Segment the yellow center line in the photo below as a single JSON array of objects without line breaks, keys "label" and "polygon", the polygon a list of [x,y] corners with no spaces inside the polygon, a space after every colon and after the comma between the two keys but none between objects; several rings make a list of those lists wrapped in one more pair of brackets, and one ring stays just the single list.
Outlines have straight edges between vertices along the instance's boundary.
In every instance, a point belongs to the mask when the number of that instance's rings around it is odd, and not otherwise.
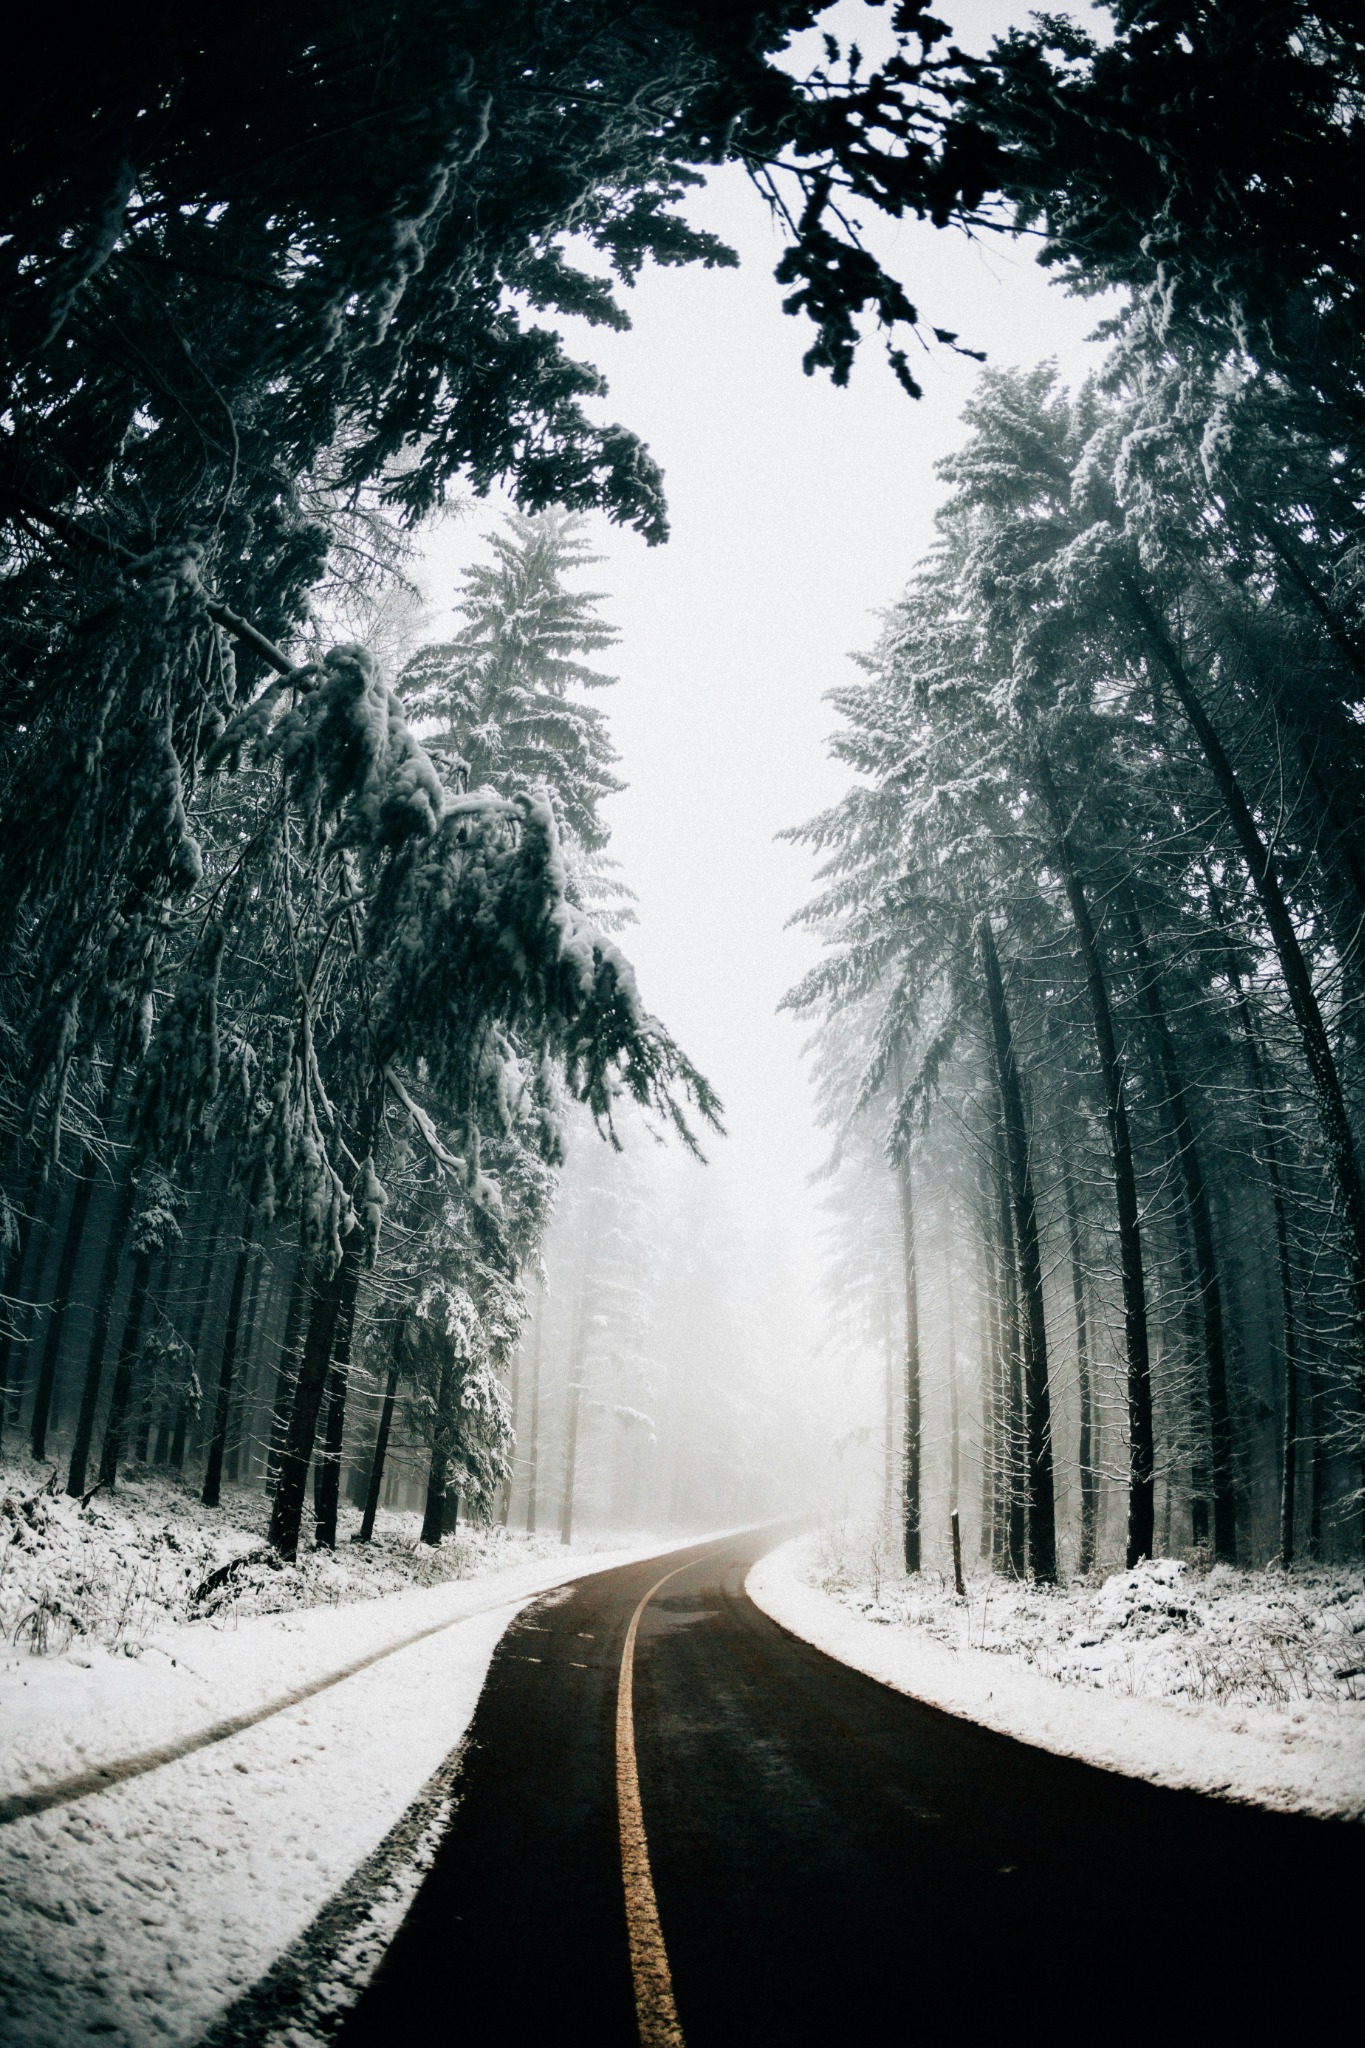
[{"label": "yellow center line", "polygon": [[633,1705],[633,1659],[639,1623],[649,1602],[663,1586],[699,1561],[694,1560],[665,1574],[641,1598],[630,1621],[623,1652],[618,1689],[616,1728],[616,1768],[622,1866],[630,1957],[641,2048],[686,2048],[673,1996],[671,1973],[658,1913],[641,1804],[635,1748]]}]

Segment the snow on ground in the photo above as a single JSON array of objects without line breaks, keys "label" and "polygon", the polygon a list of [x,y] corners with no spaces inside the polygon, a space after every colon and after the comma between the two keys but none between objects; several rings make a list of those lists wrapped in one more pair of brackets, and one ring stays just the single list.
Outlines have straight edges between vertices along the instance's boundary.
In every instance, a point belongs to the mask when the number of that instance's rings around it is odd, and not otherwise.
[{"label": "snow on ground", "polygon": [[1197,1572],[1179,1561],[1157,1560],[1093,1586],[1047,1588],[984,1575],[969,1577],[965,1601],[931,1573],[912,1581],[888,1563],[889,1547],[868,1533],[841,1529],[782,1545],[754,1567],[746,1583],[749,1596],[780,1625],[838,1659],[899,1690],[1032,1744],[1130,1775],[1284,1810],[1365,1820],[1365,1593],[1360,1572],[1336,1567]]},{"label": "snow on ground", "polygon": [[[0,1825],[0,1990],[5,2040],[23,2048],[57,2048],[90,2034],[127,2047],[199,2039],[255,1982],[312,1941],[323,1909],[333,2006],[355,1994],[401,1916],[450,1807],[459,1746],[499,1638],[527,1600],[567,1579],[674,1548],[654,1538],[595,1551],[509,1537],[467,1537],[420,1557],[396,1516],[374,1558],[355,1550],[305,1560],[297,1574],[249,1573],[197,1607],[192,1593],[225,1558],[254,1548],[251,1529],[204,1526],[155,1489],[130,1489],[85,1511],[61,1500],[3,1515],[12,1535],[0,1563],[0,1597],[7,1635],[0,1677],[0,1801],[144,1751],[185,1744],[223,1718],[257,1713],[289,1693],[420,1635],[357,1673],[232,1735],[107,1789]],[[315,1999],[308,2024],[233,2026],[224,2038],[310,2042],[331,2030]],[[49,1628],[26,1623],[46,1595]]]},{"label": "snow on ground", "polygon": [[[337,1551],[303,1551],[296,1566],[282,1567],[270,1556],[266,1536],[270,1505],[261,1489],[225,1485],[220,1509],[206,1509],[194,1487],[156,1474],[121,1482],[115,1495],[99,1491],[85,1505],[52,1488],[48,1468],[26,1459],[0,1463],[0,1632],[6,1644],[42,1655],[100,1645],[126,1651],[166,1622],[233,1617],[370,1598],[466,1575],[507,1540],[502,1532],[463,1529],[437,1552],[417,1545],[420,1515],[379,1513],[373,1543],[361,1547],[349,1541],[360,1525],[359,1511],[342,1503]],[[557,1541],[541,1536],[538,1551],[548,1556],[558,1551]]]}]

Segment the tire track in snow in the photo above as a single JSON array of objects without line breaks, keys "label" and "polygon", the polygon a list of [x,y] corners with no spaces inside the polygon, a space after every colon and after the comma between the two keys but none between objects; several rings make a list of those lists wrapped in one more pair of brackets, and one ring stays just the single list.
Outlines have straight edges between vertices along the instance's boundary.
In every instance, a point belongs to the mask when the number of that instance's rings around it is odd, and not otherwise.
[{"label": "tire track in snow", "polygon": [[45,1787],[36,1787],[0,1797],[0,1826],[106,1790],[183,1759],[200,1750],[226,1740],[353,1677],[381,1661],[431,1637],[504,1606],[515,1612],[538,1596],[532,1593],[521,1597],[504,1594],[447,1620],[430,1624],[321,1677],[294,1688],[259,1707],[222,1719],[182,1739],[64,1777]]}]

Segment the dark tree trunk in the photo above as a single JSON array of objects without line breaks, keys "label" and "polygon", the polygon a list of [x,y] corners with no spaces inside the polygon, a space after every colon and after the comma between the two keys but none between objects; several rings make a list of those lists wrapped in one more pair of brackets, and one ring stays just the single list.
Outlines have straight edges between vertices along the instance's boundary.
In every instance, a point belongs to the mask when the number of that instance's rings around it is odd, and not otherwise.
[{"label": "dark tree trunk", "polygon": [[[512,1356],[510,1392],[510,1404],[513,1450],[515,1447],[519,1413],[521,1366],[521,1346],[517,1345]],[[514,1472],[514,1456],[508,1461],[508,1470],[500,1488],[498,1518],[500,1526],[505,1530],[509,1521]]]},{"label": "dark tree trunk", "polygon": [[291,1563],[297,1554],[304,1503],[320,1407],[339,1318],[346,1300],[353,1302],[358,1285],[364,1232],[356,1226],[347,1234],[341,1259],[332,1271],[314,1278],[303,1352],[293,1397],[272,1508],[269,1540],[282,1557]]},{"label": "dark tree trunk", "polygon": [[1262,1147],[1271,1194],[1282,1316],[1282,1357],[1284,1388],[1280,1517],[1281,1562],[1287,1567],[1293,1562],[1295,1552],[1296,1474],[1299,1434],[1299,1349],[1294,1281],[1287,1212],[1279,1147],[1257,1030],[1246,993],[1238,979],[1233,983],[1257,1102]]},{"label": "dark tree trunk", "polygon": [[14,1236],[0,1283],[5,1305],[0,1308],[0,1438],[2,1442],[7,1407],[11,1391],[11,1364],[17,1345],[10,1317],[18,1313],[25,1267],[43,1181],[44,1158],[40,1149],[35,1146],[24,1190],[19,1202]]},{"label": "dark tree trunk", "polygon": [[174,1404],[168,1403],[163,1406],[158,1423],[156,1438],[152,1453],[152,1463],[158,1467],[165,1467],[169,1462],[173,1438],[172,1434],[174,1421],[181,1403],[178,1398]]},{"label": "dark tree trunk", "polygon": [[[1191,1445],[1190,1501],[1192,1541],[1200,1547],[1209,1545],[1211,1530],[1210,1514],[1211,1482],[1209,1459],[1211,1444],[1207,1398],[1207,1375],[1201,1366],[1201,1318],[1189,1212],[1182,1185],[1180,1198],[1172,1206],[1172,1221],[1178,1279],[1182,1366],[1188,1378],[1187,1393],[1197,1386],[1198,1400],[1191,1395],[1190,1405],[1196,1412]],[[1153,1100],[1162,1100],[1163,1086],[1158,1069],[1153,1083]],[[1167,1487],[1167,1537],[1169,1533],[1170,1483]]]},{"label": "dark tree trunk", "polygon": [[293,1272],[277,1369],[266,1463],[266,1484],[268,1491],[276,1484],[300,1362],[299,1353],[304,1330],[304,1316],[310,1299],[312,1271],[312,1259],[300,1244]]},{"label": "dark tree trunk", "polygon": [[253,1244],[256,1213],[262,1181],[262,1169],[257,1166],[246,1197],[240,1242],[235,1260],[217,1384],[212,1431],[209,1443],[202,1494],[203,1505],[215,1508],[220,1504],[221,1485],[232,1395],[242,1323],[242,1311]]},{"label": "dark tree trunk", "polygon": [[[153,1418],[153,1406],[157,1391],[153,1376],[147,1373],[139,1393],[137,1433],[133,1449],[133,1463],[145,1466],[148,1462],[150,1437]],[[164,1300],[171,1266],[171,1262],[163,1251],[154,1270],[151,1298]]]},{"label": "dark tree trunk", "polygon": [[145,1319],[154,1254],[151,1249],[139,1249],[135,1254],[130,1292],[119,1348],[109,1413],[106,1423],[98,1474],[99,1484],[111,1490],[115,1487]]},{"label": "dark tree trunk", "polygon": [[52,1303],[44,1334],[30,1427],[33,1458],[40,1461],[46,1459],[52,1400],[71,1300],[71,1291],[82,1246],[98,1169],[95,1152],[88,1147],[83,1150],[76,1172],[73,1196],[62,1241]]},{"label": "dark tree trunk", "polygon": [[453,1357],[447,1357],[442,1366],[438,1390],[433,1443],[423,1524],[420,1541],[433,1547],[439,1546],[446,1529],[446,1510],[454,1436],[454,1408],[457,1380],[456,1365]]},{"label": "dark tree trunk", "polygon": [[1161,995],[1159,979],[1135,907],[1127,905],[1124,918],[1137,969],[1139,1004],[1155,1043],[1167,1107],[1181,1171],[1184,1204],[1191,1235],[1203,1341],[1205,1390],[1210,1424],[1214,1556],[1222,1562],[1236,1563],[1237,1544],[1234,1447],[1227,1373],[1222,1293],[1216,1263],[1213,1229],[1203,1171],[1182,1074]]},{"label": "dark tree trunk", "polygon": [[1068,1236],[1071,1282],[1076,1335],[1079,1418],[1078,1458],[1081,1508],[1078,1571],[1083,1576],[1093,1570],[1095,1559],[1098,1494],[1094,1433],[1094,1402],[1080,1230],[1073,1178],[1063,1145],[1061,1167]]},{"label": "dark tree trunk", "polygon": [[380,1498],[400,1374],[395,1348],[395,1359],[390,1365],[371,1466],[366,1498],[358,1540],[365,1544],[372,1540]]},{"label": "dark tree trunk", "polygon": [[316,1541],[319,1547],[334,1549],[336,1545],[350,1355],[358,1288],[351,1291],[339,1312],[328,1381],[328,1394],[322,1452],[317,1462],[315,1484]]},{"label": "dark tree trunk", "polygon": [[1283,1327],[1283,1377],[1284,1393],[1281,1451],[1280,1526],[1280,1556],[1282,1565],[1287,1569],[1294,1563],[1295,1549],[1297,1461],[1300,1430],[1299,1391],[1287,1227],[1282,1194],[1277,1184],[1272,1194],[1282,1295],[1286,1305]]},{"label": "dark tree trunk", "polygon": [[[34,1458],[46,1458],[46,1435],[51,1425],[51,1407],[74,1277],[83,1243],[98,1167],[93,1147],[83,1148],[60,1257],[51,1315],[45,1335],[31,1424]],[[123,1053],[121,1049],[99,1091],[95,1114],[102,1119],[115,1111],[123,1070]],[[102,1345],[105,1320],[97,1316],[94,1342]]]},{"label": "dark tree trunk", "polygon": [[1304,1048],[1328,1164],[1337,1188],[1346,1260],[1350,1279],[1357,1374],[1365,1373],[1365,1190],[1337,1066],[1307,964],[1272,857],[1244,795],[1234,767],[1163,624],[1131,579],[1124,579],[1125,592],[1150,651],[1167,676],[1204,753],[1264,913]]},{"label": "dark tree trunk", "polygon": [[111,1322],[126,1239],[132,1218],[136,1188],[130,1173],[122,1191],[106,1247],[96,1298],[96,1305],[68,1474],[66,1491],[71,1497],[81,1498],[87,1491],[87,1472],[101,1388],[106,1336]]},{"label": "dark tree trunk", "polygon": [[225,1454],[226,1476],[231,1483],[250,1476],[250,1440],[257,1398],[258,1378],[256,1345],[266,1263],[263,1249],[258,1244],[251,1262],[249,1283],[238,1349],[240,1368],[236,1373],[230,1402]]},{"label": "dark tree trunk", "polygon": [[[202,1259],[199,1281],[188,1340],[193,1370],[197,1384],[197,1367],[215,1270],[213,1242]],[[176,1405],[174,1425],[169,1457],[171,1468],[178,1472],[184,1469],[189,1422],[196,1409],[189,1386],[182,1390]]]},{"label": "dark tree trunk", "polygon": [[1022,1355],[1019,1307],[1019,1281],[1003,1130],[997,1121],[992,1148],[1002,1285],[1000,1298],[1001,1326],[998,1472],[1000,1484],[998,1524],[1002,1545],[1001,1559],[1015,1577],[1024,1577],[1027,1567]]},{"label": "dark tree trunk", "polygon": [[1328,1460],[1320,1364],[1315,1360],[1309,1371],[1309,1421],[1312,1450],[1310,1485],[1308,1547],[1310,1558],[1319,1560],[1323,1552],[1323,1524],[1327,1493]]},{"label": "dark tree trunk", "polygon": [[[1235,958],[1229,950],[1224,966],[1236,1007],[1256,1103],[1261,1143],[1271,1196],[1281,1303],[1284,1389],[1280,1515],[1281,1562],[1288,1568],[1295,1555],[1296,1486],[1299,1427],[1299,1342],[1294,1280],[1279,1138],[1276,1129],[1269,1079],[1252,1005]],[[1209,862],[1204,867],[1212,913],[1219,926],[1227,928],[1226,914]],[[1318,1503],[1318,1534],[1321,1507]]]},{"label": "dark tree trunk", "polygon": [[1020,1286],[1025,1425],[1028,1562],[1033,1576],[1044,1583],[1056,1580],[1055,1492],[1052,1458],[1049,1378],[1040,1245],[1030,1155],[1031,1143],[1002,976],[989,917],[978,919],[977,931],[1003,1111],[1005,1143]]},{"label": "dark tree trunk", "polygon": [[1047,760],[1039,753],[1036,763],[1038,784],[1051,818],[1059,867],[1082,956],[1103,1087],[1115,1187],[1128,1380],[1129,1466],[1127,1561],[1129,1570],[1154,1550],[1154,1447],[1149,1339],[1137,1192],[1123,1075],[1104,964],[1076,858]]},{"label": "dark tree trunk", "polygon": [[907,1138],[897,1151],[896,1174],[902,1238],[902,1275],[905,1324],[905,1351],[902,1462],[902,1546],[906,1573],[918,1573],[922,1564],[921,1503],[922,1483],[922,1408],[917,1256],[909,1142]]}]

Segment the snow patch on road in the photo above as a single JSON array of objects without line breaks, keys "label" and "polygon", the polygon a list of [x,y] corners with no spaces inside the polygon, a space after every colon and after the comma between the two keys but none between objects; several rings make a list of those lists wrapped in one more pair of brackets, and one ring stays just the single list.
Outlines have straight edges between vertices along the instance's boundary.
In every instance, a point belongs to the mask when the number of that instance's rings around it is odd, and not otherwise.
[{"label": "snow patch on road", "polygon": [[[656,1538],[618,1549],[519,1558],[460,1579],[352,1604],[162,1627],[140,1637],[137,1657],[81,1637],[78,1657],[11,1657],[0,1677],[0,1792],[33,1791],[69,1774],[184,1739],[224,1716],[250,1711],[433,1625],[451,1623],[314,1697],[145,1775],[0,1828],[0,1998],[13,2048],[58,2048],[94,2033],[120,2048],[195,2040],[280,1959],[424,1795],[466,1733],[498,1639],[528,1600],[570,1579],[697,1543],[692,1536],[664,1546]],[[417,1828],[414,1870],[390,1869],[388,1905],[346,1962],[334,1996],[344,2004],[364,1981],[414,1889],[425,1834]]]},{"label": "snow patch on road", "polygon": [[[779,1625],[835,1658],[908,1695],[1031,1744],[1131,1776],[1280,1810],[1365,1820],[1365,1701],[1358,1696],[1358,1677],[1337,1678],[1336,1648],[1360,1644],[1354,1609],[1365,1606],[1356,1575],[1340,1574],[1342,1599],[1329,1594],[1324,1604],[1341,1611],[1321,1633],[1327,1652],[1319,1658],[1302,1652],[1308,1625],[1283,1574],[1208,1574],[1205,1583],[1165,1560],[1113,1577],[1102,1587],[1051,1590],[984,1578],[970,1579],[966,1598],[883,1571],[875,1579],[851,1574],[815,1535],[779,1546],[752,1569],[747,1581],[748,1596]],[[1191,1661],[1196,1634],[1208,1676],[1205,1696],[1175,1690],[1171,1675]],[[1322,1673],[1323,1697],[1312,1692],[1314,1669]],[[1273,1627],[1261,1610],[1280,1615]]]}]

